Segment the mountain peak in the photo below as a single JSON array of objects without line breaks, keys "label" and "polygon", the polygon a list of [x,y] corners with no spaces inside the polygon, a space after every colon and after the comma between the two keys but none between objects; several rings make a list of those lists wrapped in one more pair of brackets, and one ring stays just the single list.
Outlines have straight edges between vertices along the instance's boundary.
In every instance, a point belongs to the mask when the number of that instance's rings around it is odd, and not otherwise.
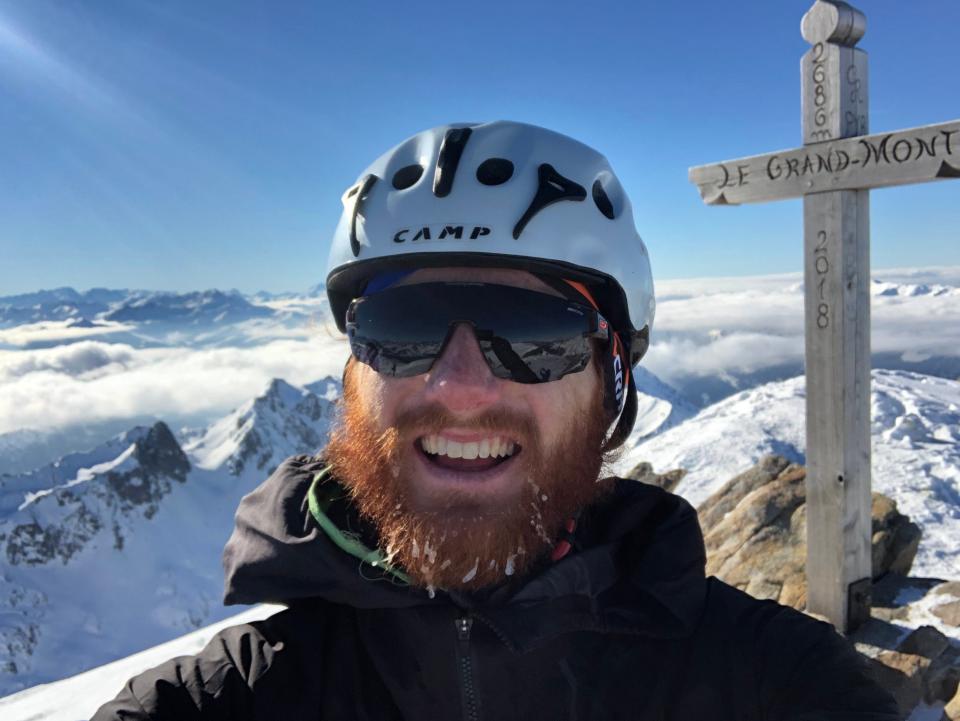
[{"label": "mountain peak", "polygon": [[271,381],[263,394],[245,404],[209,427],[205,433],[188,443],[186,450],[198,467],[210,470],[225,466],[232,475],[239,475],[253,466],[259,474],[268,474],[287,456],[319,451],[325,443],[335,408],[331,396],[320,397],[310,390],[292,385],[282,379],[276,378]]}]

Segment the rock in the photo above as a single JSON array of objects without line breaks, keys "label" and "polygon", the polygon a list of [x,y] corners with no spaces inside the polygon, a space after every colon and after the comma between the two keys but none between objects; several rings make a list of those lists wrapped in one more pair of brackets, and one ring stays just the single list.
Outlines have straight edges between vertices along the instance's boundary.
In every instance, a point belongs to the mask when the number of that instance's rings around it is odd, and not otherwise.
[{"label": "rock", "polygon": [[903,647],[923,638],[920,644],[926,646],[926,650],[934,650],[940,647],[940,642],[949,643],[941,634],[938,639],[935,630],[926,627],[935,633],[923,631],[918,638],[916,631],[908,636],[897,650],[884,650],[872,658],[867,658],[872,677],[891,693],[896,700],[902,717],[906,718],[921,701],[929,705],[952,703],[957,693],[960,680],[960,650],[946,645],[942,651],[931,656],[906,652]]},{"label": "rock", "polygon": [[805,556],[805,523],[802,511],[805,494],[803,468],[785,463],[784,459],[772,459],[757,468],[734,479],[704,504],[704,517],[714,522],[706,522],[707,575],[715,575],[732,585],[760,598],[768,598],[801,609],[807,604],[804,572]]},{"label": "rock", "polygon": [[960,682],[960,649],[951,647],[949,638],[931,626],[922,626],[909,634],[897,647],[897,653],[920,656],[930,660],[930,664],[920,676],[921,691],[924,702],[930,704],[948,702],[954,695]]},{"label": "rock", "polygon": [[897,702],[901,718],[906,718],[920,702],[923,694],[922,677],[931,664],[930,659],[917,655],[900,653],[896,651],[883,651],[874,658],[869,660],[873,678],[892,694]]},{"label": "rock", "polygon": [[950,595],[955,597],[960,598],[960,581],[954,581],[950,582],[944,583],[935,588],[934,593]]},{"label": "rock", "polygon": [[895,501],[879,493],[874,493],[872,500],[872,565],[874,579],[889,572],[907,575],[915,558],[920,542],[921,532],[919,527],[898,511]]},{"label": "rock", "polygon": [[[945,623],[960,627],[960,581],[945,582],[941,579],[923,579],[907,577],[920,543],[920,529],[898,510],[895,501],[880,494],[872,494],[872,549],[875,615],[850,638],[866,657],[874,678],[894,695],[903,718],[911,714],[921,701],[936,708],[945,703],[954,710],[945,713],[948,721],[960,721],[960,700],[956,699],[960,675],[960,647],[933,626],[923,626],[912,631],[893,621],[907,618],[910,605],[936,590],[946,601],[932,610]],[[805,469],[777,456],[767,456],[753,468],[729,481],[698,509],[707,552],[707,572],[759,598],[768,598],[804,611],[806,600],[805,558],[806,542]]]},{"label": "rock", "polygon": [[924,700],[928,703],[946,703],[955,697],[960,687],[960,649],[954,648],[949,648],[932,662],[930,667],[923,680],[923,692]]},{"label": "rock", "polygon": [[935,615],[941,619],[946,624],[956,627],[960,627],[960,599],[936,606],[930,611]]},{"label": "rock", "polygon": [[779,476],[790,464],[784,457],[769,455],[762,458],[757,465],[732,479],[714,494],[697,509],[701,525],[705,529],[710,529],[717,525],[725,515],[734,509],[744,498],[751,491],[760,486],[765,485]]},{"label": "rock", "polygon": [[922,626],[909,634],[899,645],[897,650],[904,653],[924,656],[931,659],[938,657],[949,645],[949,639],[934,627],[930,626]]},{"label": "rock", "polygon": [[[805,468],[777,456],[766,456],[754,467],[732,479],[699,507],[698,513],[705,536],[708,575],[715,575],[726,582],[759,598],[769,598],[803,611],[806,603],[806,580],[805,575],[806,543]],[[920,528],[898,511],[894,501],[881,494],[874,494],[872,508],[873,554],[873,577],[877,579],[889,573],[907,574],[915,557],[920,539]]]},{"label": "rock", "polygon": [[672,493],[687,472],[685,469],[675,469],[662,474],[657,474],[653,469],[651,464],[647,462],[641,462],[626,474],[625,477],[630,479],[657,486]]}]

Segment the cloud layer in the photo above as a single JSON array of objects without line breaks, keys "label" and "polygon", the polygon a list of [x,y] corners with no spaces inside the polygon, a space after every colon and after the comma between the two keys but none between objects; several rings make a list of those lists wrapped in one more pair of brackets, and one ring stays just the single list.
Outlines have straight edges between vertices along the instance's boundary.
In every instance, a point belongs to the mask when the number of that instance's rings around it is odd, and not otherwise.
[{"label": "cloud layer", "polygon": [[280,377],[299,385],[330,375],[339,377],[349,350],[344,342],[282,340],[251,348],[224,348],[196,350],[185,348],[140,349],[93,340],[42,350],[0,352],[0,434],[27,428],[53,429],[126,417],[152,416],[169,419],[188,417],[216,418],[262,392],[271,378]]},{"label": "cloud layer", "polygon": [[[676,383],[686,376],[719,376],[752,373],[772,366],[803,363],[804,351],[803,283],[801,273],[775,276],[661,281],[657,286],[659,300],[651,349],[644,362],[650,370],[666,381]],[[874,275],[871,302],[873,354],[895,354],[910,363],[934,356],[960,356],[960,269],[956,268],[877,271]]]},{"label": "cloud layer", "polygon": [[[291,331],[292,338],[277,338],[276,328],[254,328],[273,339],[248,347],[196,348],[137,348],[121,343],[108,343],[109,336],[41,349],[0,351],[0,434],[23,429],[57,429],[123,418],[161,417],[173,422],[183,418],[214,420],[263,391],[269,380],[277,376],[299,385],[330,375],[339,376],[349,351],[346,343],[325,332],[323,322],[310,329]],[[647,369],[677,387],[697,386],[691,379],[733,379],[732,384],[761,381],[763,372],[783,367],[797,374],[803,362],[803,288],[800,274],[761,277],[661,281],[657,286],[659,302],[652,347],[643,362]],[[885,270],[876,273],[872,301],[872,345],[874,353],[891,353],[910,362],[930,356],[960,357],[960,268]]]}]

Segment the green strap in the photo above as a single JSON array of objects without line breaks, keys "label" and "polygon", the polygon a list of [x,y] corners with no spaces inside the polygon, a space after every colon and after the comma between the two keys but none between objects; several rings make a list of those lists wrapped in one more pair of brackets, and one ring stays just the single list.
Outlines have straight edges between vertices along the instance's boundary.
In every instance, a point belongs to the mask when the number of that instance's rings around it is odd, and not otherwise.
[{"label": "green strap", "polygon": [[329,482],[330,466],[315,474],[308,493],[308,502],[310,513],[327,536],[335,545],[348,554],[393,576],[407,585],[411,583],[409,577],[398,569],[390,565],[381,549],[371,549],[362,542],[358,536],[343,531],[330,519],[326,512],[334,502],[346,498],[344,491],[336,482]]}]

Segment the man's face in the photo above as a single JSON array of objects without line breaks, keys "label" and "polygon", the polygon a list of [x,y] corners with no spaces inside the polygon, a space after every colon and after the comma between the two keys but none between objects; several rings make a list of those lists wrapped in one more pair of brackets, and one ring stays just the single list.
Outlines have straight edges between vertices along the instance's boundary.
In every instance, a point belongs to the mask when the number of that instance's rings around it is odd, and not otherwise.
[{"label": "man's face", "polygon": [[[382,547],[394,563],[400,564],[419,585],[451,589],[473,589],[495,584],[508,576],[523,574],[555,544],[561,528],[574,513],[602,493],[609,485],[598,481],[602,459],[601,446],[606,429],[600,379],[594,360],[587,369],[544,384],[521,384],[493,376],[469,325],[460,325],[428,373],[408,378],[387,377],[353,359],[346,375],[342,421],[324,455],[350,490],[361,512],[378,526]],[[513,269],[422,269],[405,278],[402,284],[465,280],[515,286],[555,295],[555,291],[529,273]]]}]

